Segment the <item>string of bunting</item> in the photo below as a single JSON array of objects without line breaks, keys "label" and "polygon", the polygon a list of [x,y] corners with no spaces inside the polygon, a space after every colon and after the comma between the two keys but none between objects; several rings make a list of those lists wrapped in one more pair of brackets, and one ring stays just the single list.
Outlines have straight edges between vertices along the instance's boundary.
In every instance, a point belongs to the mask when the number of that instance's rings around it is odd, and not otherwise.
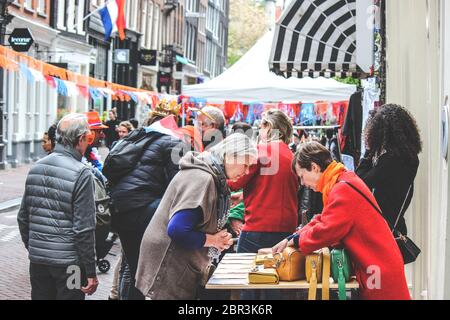
[{"label": "string of bunting", "polygon": [[29,82],[45,82],[54,89],[61,95],[71,97],[79,95],[87,99],[89,98],[96,100],[111,96],[113,100],[120,101],[133,101],[137,103],[144,103],[148,105],[155,105],[159,103],[160,97],[158,93],[130,87],[89,77],[49,64],[0,45],[0,67],[6,70],[14,72],[18,71],[22,73]]}]

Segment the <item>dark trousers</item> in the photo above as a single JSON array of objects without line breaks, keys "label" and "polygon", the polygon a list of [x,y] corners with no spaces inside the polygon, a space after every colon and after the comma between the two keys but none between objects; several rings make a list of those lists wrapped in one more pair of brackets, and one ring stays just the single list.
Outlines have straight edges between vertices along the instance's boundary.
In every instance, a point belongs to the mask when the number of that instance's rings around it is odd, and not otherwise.
[{"label": "dark trousers", "polygon": [[[257,253],[259,249],[267,248],[271,248],[282,240],[289,236],[292,233],[281,233],[259,232],[242,232],[239,238],[237,250],[238,253]],[[282,298],[280,290],[244,290],[241,295],[241,300],[256,300],[260,299],[265,300],[279,300]],[[259,292],[261,295],[258,297]]]},{"label": "dark trousers", "polygon": [[160,199],[158,199],[146,207],[145,207],[128,212],[123,212],[113,211],[112,220],[113,227],[119,235],[122,246],[130,272],[130,284],[128,298],[130,300],[144,300],[145,298],[140,291],[135,288],[135,278],[137,270],[141,242],[145,231],[159,204]]},{"label": "dark trousers", "polygon": [[[69,289],[67,281],[73,275],[67,272],[67,267],[57,267],[30,263],[31,300],[85,300],[85,294],[79,289]],[[86,284],[85,274],[81,273],[81,286],[85,286]]]}]

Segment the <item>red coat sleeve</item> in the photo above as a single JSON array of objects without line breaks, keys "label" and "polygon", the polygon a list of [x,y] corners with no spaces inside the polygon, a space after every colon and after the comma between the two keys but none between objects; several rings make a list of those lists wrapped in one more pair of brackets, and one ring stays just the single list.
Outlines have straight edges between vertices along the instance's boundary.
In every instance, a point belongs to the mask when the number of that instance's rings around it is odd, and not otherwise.
[{"label": "red coat sleeve", "polygon": [[300,231],[299,247],[304,253],[308,254],[325,247],[334,245],[340,242],[344,239],[351,229],[353,225],[352,208],[352,201],[345,193],[341,193],[345,190],[339,188],[335,191],[333,190],[329,197],[329,202],[321,214],[316,216],[311,222]]}]

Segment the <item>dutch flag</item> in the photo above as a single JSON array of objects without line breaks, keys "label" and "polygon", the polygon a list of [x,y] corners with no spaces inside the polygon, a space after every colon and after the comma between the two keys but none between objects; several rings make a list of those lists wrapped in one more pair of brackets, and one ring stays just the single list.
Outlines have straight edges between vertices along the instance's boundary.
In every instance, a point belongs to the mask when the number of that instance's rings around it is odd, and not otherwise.
[{"label": "dutch flag", "polygon": [[126,25],[124,7],[125,9],[125,0],[111,0],[106,3],[104,7],[99,10],[100,15],[105,29],[105,40],[108,40],[113,32],[118,31],[120,39],[123,40],[125,39],[125,31]]}]

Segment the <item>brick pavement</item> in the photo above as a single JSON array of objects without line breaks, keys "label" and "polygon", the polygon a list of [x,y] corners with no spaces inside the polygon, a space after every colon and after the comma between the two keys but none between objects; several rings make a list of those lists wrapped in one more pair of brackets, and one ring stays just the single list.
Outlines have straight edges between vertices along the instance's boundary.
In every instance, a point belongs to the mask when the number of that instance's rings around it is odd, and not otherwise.
[{"label": "brick pavement", "polygon": [[22,197],[26,179],[28,173],[32,165],[28,164],[29,165],[23,165],[13,169],[0,170],[0,203]]},{"label": "brick pavement", "polygon": [[[27,256],[27,252],[22,243],[18,230],[16,218],[18,210],[14,210],[6,213],[0,214],[0,300],[29,300],[31,292],[29,277],[29,261]],[[92,296],[87,298],[87,300],[107,300],[111,287],[114,268],[119,257],[116,255],[120,253],[120,246],[118,242],[112,247],[111,253],[117,256],[109,255],[107,257],[111,264],[111,270],[105,274],[98,274],[99,282],[100,283],[96,293]]]},{"label": "brick pavement", "polygon": [[[18,230],[16,218],[18,209],[8,212],[0,213],[0,300],[29,300],[31,291],[29,279],[29,261],[27,256],[27,252],[22,243]],[[17,168],[4,170],[0,170],[0,203],[10,200],[22,197],[27,175],[32,165],[33,164],[22,165]],[[111,263],[111,270],[105,274],[98,273],[99,283],[100,283],[96,293],[92,296],[86,298],[89,300],[105,300],[108,298],[112,282],[112,278],[115,266],[120,254],[120,244],[118,240],[109,253],[112,253],[105,258]],[[104,161],[108,152],[108,148],[100,148],[100,153]]]}]

